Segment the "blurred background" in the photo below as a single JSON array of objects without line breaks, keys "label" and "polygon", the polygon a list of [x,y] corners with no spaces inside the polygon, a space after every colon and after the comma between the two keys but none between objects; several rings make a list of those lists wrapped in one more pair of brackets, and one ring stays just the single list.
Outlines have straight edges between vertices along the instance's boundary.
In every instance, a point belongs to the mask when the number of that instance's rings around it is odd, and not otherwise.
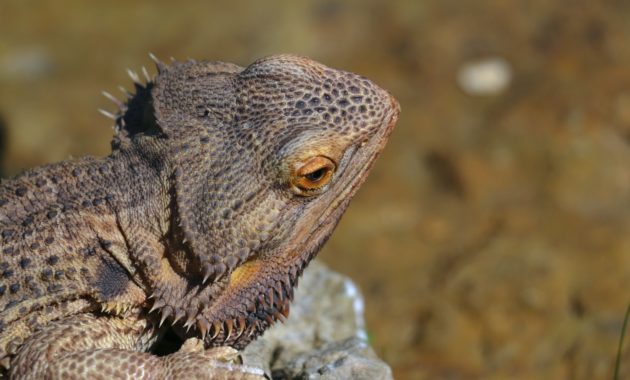
[{"label": "blurred background", "polygon": [[[81,155],[107,155],[112,123],[97,113],[96,108],[114,109],[99,91],[118,92],[117,86],[133,87],[124,70],[151,66],[148,51],[162,58],[221,60],[246,65],[261,56],[284,52],[304,54],[326,64],[365,75],[393,93],[403,106],[400,121],[372,174],[319,258],[357,281],[365,295],[369,337],[379,356],[392,365],[396,379],[610,379],[625,311],[630,294],[630,1],[521,0],[295,1],[164,1],[0,0],[0,174],[11,177],[26,168]],[[622,373],[630,378],[630,350],[624,350]]]}]

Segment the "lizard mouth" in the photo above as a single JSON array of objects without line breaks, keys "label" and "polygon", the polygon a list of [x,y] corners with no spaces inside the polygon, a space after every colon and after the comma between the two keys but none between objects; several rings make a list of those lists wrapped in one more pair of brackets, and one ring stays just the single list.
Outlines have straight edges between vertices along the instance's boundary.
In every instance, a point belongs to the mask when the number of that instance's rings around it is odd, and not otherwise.
[{"label": "lizard mouth", "polygon": [[[278,249],[279,254],[257,256],[245,262],[231,273],[228,283],[229,291],[225,291],[205,310],[197,316],[196,327],[208,346],[219,346],[228,345],[238,349],[242,348],[279,320],[283,321],[289,315],[289,305],[293,298],[293,291],[303,270],[329,238],[353,196],[366,178],[369,171],[382,150],[397,121],[399,110],[398,103],[391,97],[391,112],[384,117],[380,131],[365,141],[358,144],[349,151],[341,172],[342,181],[337,186],[339,190],[333,192],[327,206],[318,217],[309,221],[310,226],[307,233],[293,235],[293,239]],[[353,166],[347,164],[358,160],[364,164]]]}]

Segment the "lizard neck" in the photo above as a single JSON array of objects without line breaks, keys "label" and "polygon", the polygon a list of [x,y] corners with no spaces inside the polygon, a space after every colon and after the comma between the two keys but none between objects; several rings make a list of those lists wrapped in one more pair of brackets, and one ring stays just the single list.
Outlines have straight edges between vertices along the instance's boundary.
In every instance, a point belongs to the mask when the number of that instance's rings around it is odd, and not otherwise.
[{"label": "lizard neck", "polygon": [[123,174],[117,179],[113,181],[120,198],[114,207],[118,224],[126,243],[126,251],[119,254],[130,258],[129,271],[134,274],[147,295],[151,295],[157,299],[181,299],[186,297],[190,286],[190,279],[199,277],[199,267],[185,243],[178,224],[178,215],[172,183],[173,167],[167,147],[161,139],[155,136],[136,136],[128,147],[115,151],[111,156],[121,168]]}]

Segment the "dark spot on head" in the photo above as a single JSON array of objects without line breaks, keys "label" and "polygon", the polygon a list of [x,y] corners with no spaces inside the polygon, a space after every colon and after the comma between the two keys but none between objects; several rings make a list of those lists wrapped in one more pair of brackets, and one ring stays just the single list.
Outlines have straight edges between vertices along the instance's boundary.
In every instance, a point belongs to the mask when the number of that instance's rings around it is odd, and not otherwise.
[{"label": "dark spot on head", "polygon": [[29,265],[31,263],[31,259],[29,258],[22,258],[19,263],[20,267],[24,269],[26,269]]},{"label": "dark spot on head", "polygon": [[53,265],[57,264],[59,260],[58,256],[53,255],[49,257],[48,257],[46,261],[49,265]]},{"label": "dark spot on head", "polygon": [[54,238],[50,236],[48,237],[43,241],[48,245],[49,245],[53,243],[54,242]]},{"label": "dark spot on head", "polygon": [[239,199],[240,200],[236,200],[232,206],[232,208],[235,212],[236,211],[243,205],[243,201]]},{"label": "dark spot on head", "polygon": [[74,177],[78,177],[81,174],[80,169],[76,168],[71,171],[73,172],[71,172]]},{"label": "dark spot on head", "polygon": [[11,238],[13,235],[14,231],[10,229],[7,229],[2,231],[2,236],[4,240]]},{"label": "dark spot on head", "polygon": [[57,211],[53,210],[49,211],[48,211],[46,215],[48,219],[52,219],[57,215]]},{"label": "dark spot on head", "polygon": [[0,285],[0,296],[3,296],[5,294],[6,290],[6,286],[4,285]]},{"label": "dark spot on head", "polygon": [[50,279],[53,273],[51,269],[47,268],[45,269],[43,269],[41,273],[43,279],[46,280]]},{"label": "dark spot on head", "polygon": [[32,244],[31,242],[30,248],[31,250],[35,250],[39,248],[39,243],[35,242],[33,242]]},{"label": "dark spot on head", "polygon": [[59,284],[51,284],[47,286],[47,291],[50,293],[54,293],[59,291],[62,290],[62,286]]},{"label": "dark spot on head", "polygon": [[13,254],[14,252],[14,248],[12,247],[5,247],[7,248],[3,248],[3,253],[6,254]]},{"label": "dark spot on head", "polygon": [[118,263],[111,259],[107,258],[103,258],[98,268],[93,284],[100,293],[103,299],[110,299],[119,295],[124,292],[128,285],[130,279],[126,271]]},{"label": "dark spot on head", "polygon": [[9,288],[12,293],[16,293],[18,292],[20,288],[20,284],[19,283],[15,283],[11,285],[10,288]]},{"label": "dark spot on head", "polygon": [[12,269],[7,269],[2,272],[2,277],[6,279],[7,278],[11,278],[13,276],[14,272]]},{"label": "dark spot on head", "polygon": [[225,208],[222,213],[222,218],[227,219],[229,219],[230,218],[232,214],[232,210]]},{"label": "dark spot on head", "polygon": [[86,247],[81,250],[81,253],[86,257],[90,257],[95,255],[96,253],[96,249],[92,247]]},{"label": "dark spot on head", "polygon": [[27,192],[27,188],[23,186],[19,186],[15,191],[15,194],[18,196],[24,196]]}]

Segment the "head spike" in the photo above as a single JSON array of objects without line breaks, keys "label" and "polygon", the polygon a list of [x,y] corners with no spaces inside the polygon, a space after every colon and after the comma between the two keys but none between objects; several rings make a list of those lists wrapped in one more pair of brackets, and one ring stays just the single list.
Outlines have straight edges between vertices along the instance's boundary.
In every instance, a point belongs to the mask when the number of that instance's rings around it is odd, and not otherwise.
[{"label": "head spike", "polygon": [[210,339],[213,340],[216,338],[221,330],[221,326],[220,322],[216,321],[212,324],[213,330],[213,334]]},{"label": "head spike", "polygon": [[165,306],[161,311],[161,318],[159,323],[159,327],[161,327],[166,319],[172,314],[173,310],[170,306]]},{"label": "head spike", "polygon": [[188,332],[193,325],[194,323],[195,325],[195,320],[193,319],[187,319],[183,326],[186,330]]},{"label": "head spike", "polygon": [[263,294],[260,294],[257,299],[259,305],[260,305],[264,308],[268,308],[273,306],[267,303],[267,300]]},{"label": "head spike", "polygon": [[229,319],[224,322],[224,328],[227,334],[224,340],[227,341],[228,341],[232,333],[234,321],[231,319]]},{"label": "head spike", "polygon": [[206,336],[210,327],[210,325],[207,320],[204,319],[206,318],[199,318],[197,321],[197,327],[201,335],[202,339],[205,339]]},{"label": "head spike", "polygon": [[270,327],[272,325],[276,322],[275,321],[271,315],[267,314],[265,315],[265,319],[268,323]]},{"label": "head spike", "polygon": [[284,323],[286,319],[282,313],[278,310],[276,310],[275,309],[274,314],[275,319],[280,321]]},{"label": "head spike", "polygon": [[127,69],[127,73],[130,78],[135,84],[140,85],[141,85],[141,82],[139,77],[138,74],[130,69]]},{"label": "head spike", "polygon": [[0,367],[5,367],[3,368],[8,369],[10,368],[10,364],[11,358],[10,356],[6,356],[0,360]]},{"label": "head spike", "polygon": [[289,302],[285,302],[283,306],[281,307],[280,311],[285,318],[288,318],[289,316],[290,305]]},{"label": "head spike", "polygon": [[122,86],[119,86],[118,89],[129,99],[130,99],[135,95]]},{"label": "head spike", "polygon": [[216,277],[214,280],[214,282],[218,282],[224,277],[225,273],[226,272],[220,272]]},{"label": "head spike", "polygon": [[175,310],[175,312],[171,325],[173,325],[178,321],[180,320],[186,315],[184,311],[183,310],[178,308],[178,309]]},{"label": "head spike", "polygon": [[149,311],[149,313],[151,313],[156,310],[165,306],[166,303],[162,300],[161,299],[157,299],[154,303]]},{"label": "head spike", "polygon": [[209,279],[214,275],[214,267],[212,264],[206,263],[203,270],[204,276],[202,282],[204,284],[206,284]]},{"label": "head spike", "polygon": [[297,280],[298,274],[298,266],[291,266],[289,270],[290,277],[292,281],[293,282]]},{"label": "head spike", "polygon": [[167,65],[163,62],[158,59],[153,53],[149,53],[149,56],[155,64],[159,75],[167,69]]},{"label": "head spike", "polygon": [[275,294],[276,296],[281,302],[284,301],[283,291],[282,290],[282,286],[280,282],[276,282],[274,285]]},{"label": "head spike", "polygon": [[145,78],[147,83],[152,81],[152,79],[147,70],[145,66],[142,66],[142,72]]},{"label": "head spike", "polygon": [[274,303],[274,292],[273,288],[269,288],[267,292],[267,297],[269,306],[272,307],[273,307]]},{"label": "head spike", "polygon": [[106,117],[112,119],[112,120],[116,120],[117,118],[117,116],[105,110],[99,108],[98,111],[100,113]]},{"label": "head spike", "polygon": [[244,331],[246,326],[246,322],[244,317],[240,317],[237,321],[237,324],[238,328],[237,333],[235,337],[235,339],[237,339],[242,335]]},{"label": "head spike", "polygon": [[124,108],[124,103],[122,102],[110,93],[106,91],[102,91],[102,95],[112,102],[117,106],[120,108]]}]

